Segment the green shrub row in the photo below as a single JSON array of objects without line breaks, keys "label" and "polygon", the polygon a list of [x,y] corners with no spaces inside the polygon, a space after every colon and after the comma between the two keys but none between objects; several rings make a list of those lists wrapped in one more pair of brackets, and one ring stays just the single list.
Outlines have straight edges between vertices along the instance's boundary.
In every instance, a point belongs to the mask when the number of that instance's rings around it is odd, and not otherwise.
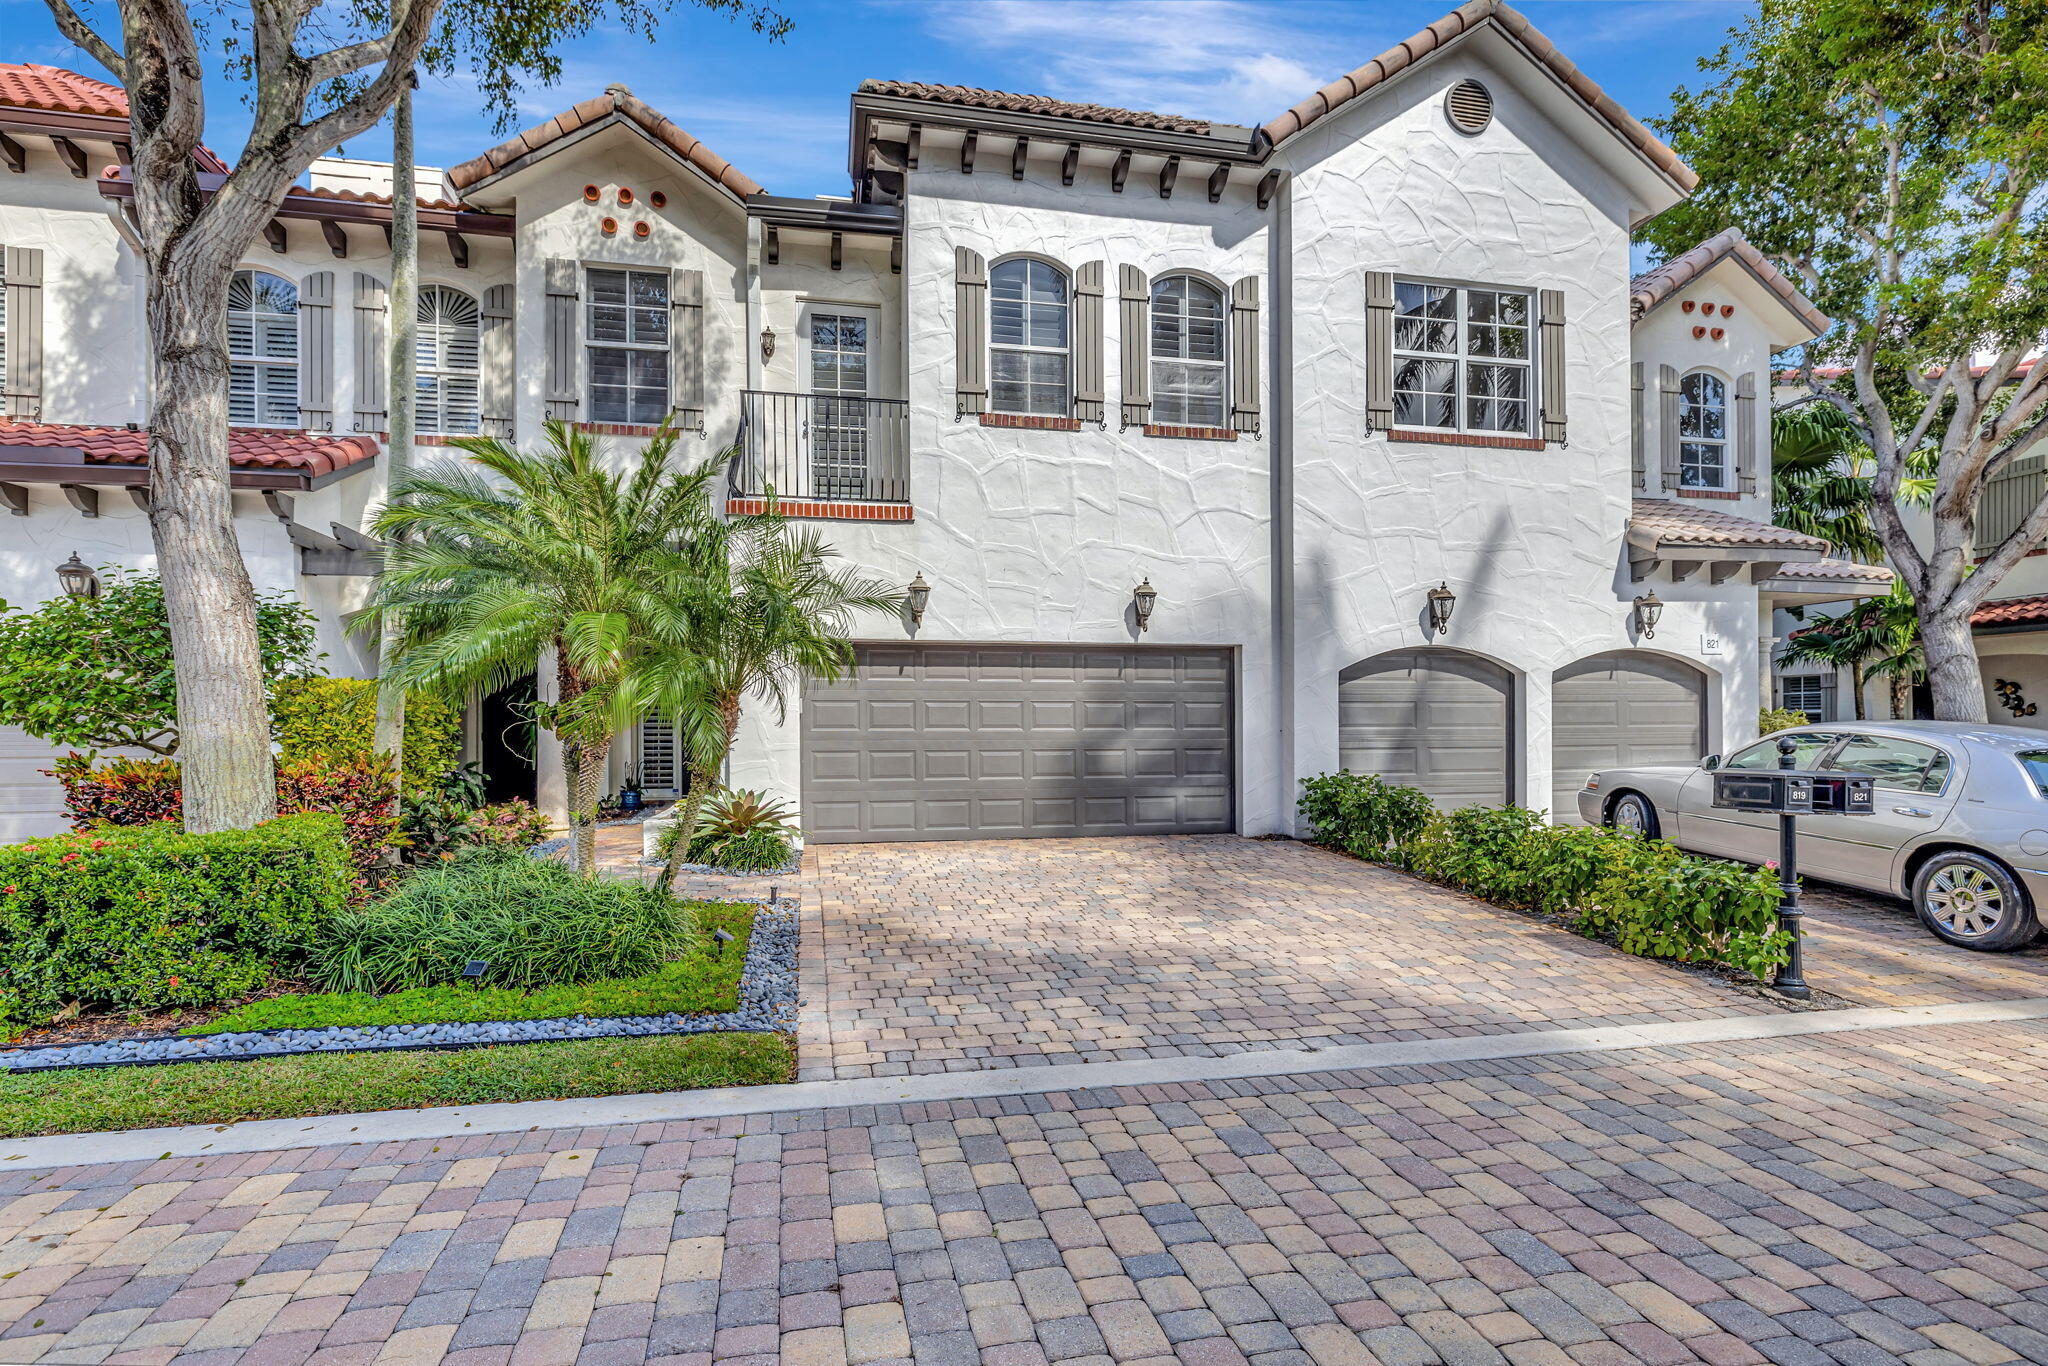
[{"label": "green shrub row", "polygon": [[278,818],[254,829],[192,835],[167,822],[129,828],[106,827],[0,847],[0,1019],[15,1025],[41,1024],[69,1006],[132,1011],[213,1005],[257,990],[279,970],[301,964],[325,925],[348,905],[353,878],[340,818],[327,814]]},{"label": "green shrub row", "polygon": [[1567,917],[1579,933],[1611,939],[1624,951],[1648,957],[1726,965],[1764,978],[1785,956],[1789,940],[1777,927],[1778,883],[1774,870],[1685,854],[1668,842],[1636,838],[1600,828],[1548,824],[1540,813],[1516,807],[1470,807],[1446,813],[1436,811],[1423,793],[1369,776],[1340,771],[1303,780],[1300,809],[1320,842],[1356,856],[1392,864],[1507,907]]},{"label": "green shrub row", "polygon": [[[363,762],[373,757],[377,685],[375,679],[308,677],[278,680],[272,687],[272,725],[284,764],[324,760],[334,763]],[[461,709],[447,700],[425,693],[412,693],[406,698],[403,749],[404,778],[409,788],[430,783],[457,766],[464,737]]]}]

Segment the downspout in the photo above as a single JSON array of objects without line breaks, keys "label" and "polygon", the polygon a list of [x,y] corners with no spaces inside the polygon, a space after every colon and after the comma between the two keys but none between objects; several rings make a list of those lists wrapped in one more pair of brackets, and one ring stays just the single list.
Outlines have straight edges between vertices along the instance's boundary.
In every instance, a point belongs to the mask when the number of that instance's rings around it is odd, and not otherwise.
[{"label": "downspout", "polygon": [[1296,789],[1295,698],[1294,436],[1292,345],[1293,262],[1291,177],[1282,176],[1274,203],[1274,215],[1269,233],[1270,291],[1272,300],[1268,372],[1271,376],[1269,464],[1271,494],[1272,642],[1275,691],[1274,738],[1278,750],[1276,830],[1292,834],[1296,828],[1294,794]]}]

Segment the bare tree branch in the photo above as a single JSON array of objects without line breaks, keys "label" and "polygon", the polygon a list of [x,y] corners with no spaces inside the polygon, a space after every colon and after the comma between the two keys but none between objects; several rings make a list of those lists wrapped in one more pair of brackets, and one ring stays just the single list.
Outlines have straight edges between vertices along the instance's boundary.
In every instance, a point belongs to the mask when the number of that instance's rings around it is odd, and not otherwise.
[{"label": "bare tree branch", "polygon": [[87,51],[118,79],[125,84],[127,80],[127,65],[121,54],[80,16],[68,0],[46,0],[60,33],[75,44]]}]

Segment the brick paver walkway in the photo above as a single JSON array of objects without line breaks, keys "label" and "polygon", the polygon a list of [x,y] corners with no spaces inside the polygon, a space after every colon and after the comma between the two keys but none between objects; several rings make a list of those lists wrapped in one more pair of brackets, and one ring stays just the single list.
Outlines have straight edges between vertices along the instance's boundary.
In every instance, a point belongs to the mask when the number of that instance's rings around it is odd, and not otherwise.
[{"label": "brick paver walkway", "polygon": [[0,1362],[346,1366],[375,1362],[486,1366],[671,1362],[684,1366],[1430,1366],[1594,1366],[1779,1363],[1783,1366],[1976,1366],[2048,1358],[2048,1025],[1933,1029],[1340,1075],[448,1140],[0,1174]]}]

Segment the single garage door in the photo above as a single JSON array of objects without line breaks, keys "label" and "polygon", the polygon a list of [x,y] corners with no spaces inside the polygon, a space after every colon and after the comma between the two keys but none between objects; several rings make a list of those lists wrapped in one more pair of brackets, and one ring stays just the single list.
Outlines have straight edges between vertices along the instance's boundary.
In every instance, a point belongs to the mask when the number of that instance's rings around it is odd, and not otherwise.
[{"label": "single garage door", "polygon": [[813,840],[839,842],[1227,832],[1233,829],[1232,661],[1228,650],[1047,646],[877,645],[859,647],[855,674],[834,684],[807,684],[802,722],[802,821]]},{"label": "single garage door", "polygon": [[1611,767],[1695,763],[1705,751],[1705,676],[1679,661],[1649,655],[1614,653],[1581,660],[1557,672],[1553,681],[1553,814],[1558,820],[1578,821],[1577,795],[1589,773]]},{"label": "single garage door", "polygon": [[12,727],[0,727],[0,845],[69,829],[61,784],[45,773],[63,752]]},{"label": "single garage door", "polygon": [[1339,759],[1342,767],[1422,790],[1441,808],[1504,803],[1510,799],[1511,677],[1505,669],[1479,657],[1452,651],[1417,650],[1382,655],[1353,666],[1339,676]]}]

